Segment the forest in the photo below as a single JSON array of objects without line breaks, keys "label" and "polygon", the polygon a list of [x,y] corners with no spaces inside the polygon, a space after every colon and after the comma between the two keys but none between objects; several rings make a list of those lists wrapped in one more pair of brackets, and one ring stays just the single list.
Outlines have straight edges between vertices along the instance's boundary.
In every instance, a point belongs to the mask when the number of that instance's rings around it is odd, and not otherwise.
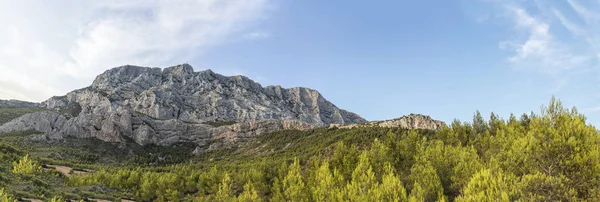
[{"label": "forest", "polygon": [[[242,145],[210,151],[197,156],[188,155],[191,148],[184,144],[172,148],[142,147],[126,158],[120,153],[110,154],[86,150],[86,145],[74,150],[54,145],[44,148],[23,143],[25,137],[36,132],[27,132],[0,135],[0,202],[13,201],[24,198],[35,198],[47,201],[88,200],[95,198],[117,201],[125,200],[146,201],[365,201],[458,201],[600,201],[600,141],[598,129],[586,122],[586,117],[574,108],[564,107],[560,101],[553,98],[547,106],[543,106],[540,111],[502,118],[492,113],[487,119],[476,111],[472,121],[464,122],[456,120],[437,131],[371,127],[350,129],[322,128],[305,131],[281,131],[265,135]],[[90,173],[68,175],[45,168],[46,164],[64,164]],[[62,155],[47,156],[48,152]],[[116,147],[110,151],[119,151]]]}]

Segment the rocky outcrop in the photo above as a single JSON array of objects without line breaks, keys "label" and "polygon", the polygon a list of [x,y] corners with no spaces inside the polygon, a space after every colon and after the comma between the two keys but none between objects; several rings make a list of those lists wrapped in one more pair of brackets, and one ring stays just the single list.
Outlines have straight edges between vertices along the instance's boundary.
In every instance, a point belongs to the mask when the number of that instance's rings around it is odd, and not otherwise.
[{"label": "rocky outcrop", "polygon": [[[338,108],[322,96],[318,91],[300,87],[287,89],[280,86],[271,86],[263,87],[245,76],[233,76],[229,77],[217,74],[209,70],[195,72],[191,66],[185,64],[163,69],[132,66],[124,66],[111,69],[98,76],[89,87],[73,91],[64,96],[56,96],[38,104],[52,111],[35,115],[23,116],[0,127],[0,131],[33,129],[45,132],[47,136],[60,137],[94,138],[111,142],[119,142],[129,138],[140,144],[153,144],[168,145],[178,142],[194,142],[200,146],[204,146],[216,140],[227,143],[233,143],[255,137],[264,133],[284,129],[306,129],[334,124],[346,124],[366,122],[363,118],[355,114]],[[215,127],[204,123],[219,120],[235,121],[239,123],[227,126]],[[34,126],[41,123],[44,127],[36,128]]]},{"label": "rocky outcrop", "polygon": [[39,103],[35,103],[23,101],[15,100],[0,100],[0,108],[35,108],[40,107]]},{"label": "rocky outcrop", "polygon": [[333,124],[329,125],[330,129],[335,127],[340,128],[346,128],[369,127],[385,127],[390,128],[397,127],[407,129],[417,129],[438,130],[447,124],[442,121],[432,119],[430,116],[418,114],[410,114],[396,119],[381,121],[377,121],[355,124]]},{"label": "rocky outcrop", "polygon": [[[66,119],[55,112],[47,111],[42,112],[37,112],[24,115],[0,126],[0,133],[4,132],[32,130],[42,132],[48,134],[48,138],[49,136],[55,137],[57,136],[51,134],[59,134],[66,122]],[[61,138],[61,136],[57,137]]]},{"label": "rocky outcrop", "polygon": [[269,86],[264,88],[259,84],[243,76],[236,76],[228,77],[217,74],[209,70],[194,72],[192,67],[188,65],[180,65],[166,69],[125,66],[109,70],[97,77],[89,89],[107,98],[110,104],[127,105],[134,111],[159,119],[177,119],[196,122],[203,122],[217,120],[234,120],[240,122],[275,119],[276,120],[298,120],[317,125],[357,123],[366,121],[356,114],[340,109],[324,98],[318,91],[301,87],[286,89],[279,86]]}]

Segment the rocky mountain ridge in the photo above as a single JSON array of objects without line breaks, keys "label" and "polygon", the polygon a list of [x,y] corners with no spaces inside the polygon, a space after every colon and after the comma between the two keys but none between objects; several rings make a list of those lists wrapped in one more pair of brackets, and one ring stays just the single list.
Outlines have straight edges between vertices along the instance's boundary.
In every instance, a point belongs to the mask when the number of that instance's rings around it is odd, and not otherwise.
[{"label": "rocky mountain ridge", "polygon": [[42,106],[38,103],[29,102],[17,100],[0,100],[0,108],[33,108],[40,107]]},{"label": "rocky mountain ridge", "polygon": [[399,118],[389,120],[379,121],[375,121],[362,123],[350,124],[330,124],[328,128],[347,128],[345,129],[364,127],[382,127],[391,128],[396,127],[408,129],[415,129],[438,130],[442,128],[442,127],[446,125],[445,122],[432,119],[429,115],[415,114],[408,114],[410,115],[403,116]]},{"label": "rocky mountain ridge", "polygon": [[[279,86],[270,86],[264,87],[244,76],[233,76],[229,77],[214,73],[210,70],[195,72],[191,66],[184,64],[163,69],[133,66],[128,65],[107,70],[96,78],[91,86],[71,92],[64,96],[55,96],[37,105],[49,110],[25,115],[0,126],[0,132],[20,130],[35,130],[46,133],[36,138],[42,140],[59,140],[66,137],[93,138],[111,142],[120,142],[127,138],[133,140],[139,144],[153,144],[168,145],[178,142],[193,142],[200,146],[209,147],[208,143],[217,140],[228,143],[233,143],[268,132],[286,129],[307,129],[326,126],[333,123],[340,124],[365,122],[366,120],[355,114],[338,108],[322,96],[318,91],[301,87],[286,89]],[[236,124],[216,127],[206,123],[216,121],[232,121]]]},{"label": "rocky mountain ridge", "polygon": [[446,124],[423,115],[411,115],[388,121],[368,122],[358,115],[338,108],[326,99],[316,90],[299,87],[286,89],[279,86],[270,86],[264,87],[244,76],[224,76],[208,70],[197,72],[189,65],[185,64],[162,69],[126,65],[108,70],[96,77],[91,86],[73,91],[63,96],[55,96],[41,103],[32,103],[16,101],[0,102],[0,107],[4,106],[31,107],[45,108],[47,110],[24,115],[0,126],[0,132],[27,130],[39,131],[45,133],[32,138],[41,141],[58,141],[67,137],[84,138],[95,138],[109,142],[122,142],[129,139],[141,145],[149,144],[170,145],[181,142],[194,142],[198,147],[194,153],[201,153],[205,150],[239,143],[266,133],[282,130],[304,130],[327,126],[345,128],[377,126],[384,127],[399,127],[411,129],[427,129],[436,130]]}]

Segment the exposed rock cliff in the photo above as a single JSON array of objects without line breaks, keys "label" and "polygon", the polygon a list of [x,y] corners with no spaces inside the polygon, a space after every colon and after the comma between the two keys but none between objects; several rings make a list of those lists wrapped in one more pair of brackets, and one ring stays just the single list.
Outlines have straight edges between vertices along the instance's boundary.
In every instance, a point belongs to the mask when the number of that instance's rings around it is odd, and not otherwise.
[{"label": "exposed rock cliff", "polygon": [[[363,118],[355,114],[338,108],[322,96],[318,91],[301,87],[286,89],[279,86],[264,87],[244,76],[236,76],[228,77],[214,73],[210,70],[195,72],[191,66],[185,64],[163,69],[132,66],[123,66],[108,70],[96,78],[90,87],[73,91],[64,96],[53,97],[39,104],[51,111],[26,115],[0,126],[0,131],[34,129],[46,133],[45,138],[70,137],[87,138],[93,137],[104,141],[117,142],[130,138],[140,144],[155,144],[168,145],[183,141],[194,142],[201,146],[217,139],[227,143],[241,141],[264,133],[284,129],[306,129],[333,124],[345,124],[366,122]],[[239,123],[227,126],[213,127],[205,122],[220,120],[234,121]]]},{"label": "exposed rock cliff", "polygon": [[353,124],[332,124],[328,127],[332,128],[334,127],[341,128],[345,128],[368,127],[387,127],[389,128],[394,127],[398,127],[408,129],[419,129],[438,130],[442,128],[442,127],[446,125],[444,122],[437,120],[432,119],[430,116],[418,114],[410,114],[396,119],[381,121],[376,121],[363,123]]}]

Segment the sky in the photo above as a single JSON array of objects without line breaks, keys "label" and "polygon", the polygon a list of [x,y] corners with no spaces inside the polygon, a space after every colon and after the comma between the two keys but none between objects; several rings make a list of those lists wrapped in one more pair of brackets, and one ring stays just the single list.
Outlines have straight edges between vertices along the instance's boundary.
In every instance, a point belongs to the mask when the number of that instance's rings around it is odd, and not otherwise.
[{"label": "sky", "polygon": [[590,124],[600,127],[600,2],[579,0],[535,1],[513,0],[432,0],[410,1],[387,0],[361,1],[329,0],[102,0],[93,1],[67,0],[46,1],[37,0],[0,0],[0,99],[15,99],[40,102],[54,95],[63,95],[72,90],[89,86],[96,76],[108,69],[126,64],[156,67],[166,67],[189,62],[197,71],[209,69],[224,75],[244,75],[264,85],[301,86],[319,90],[328,99],[339,107],[356,113],[370,120],[392,119],[411,113],[426,114],[449,123],[454,119],[470,122],[476,109],[486,116],[493,112],[505,118],[511,113],[517,114],[537,112],[555,96],[567,107],[576,106],[580,112],[586,115]]}]

